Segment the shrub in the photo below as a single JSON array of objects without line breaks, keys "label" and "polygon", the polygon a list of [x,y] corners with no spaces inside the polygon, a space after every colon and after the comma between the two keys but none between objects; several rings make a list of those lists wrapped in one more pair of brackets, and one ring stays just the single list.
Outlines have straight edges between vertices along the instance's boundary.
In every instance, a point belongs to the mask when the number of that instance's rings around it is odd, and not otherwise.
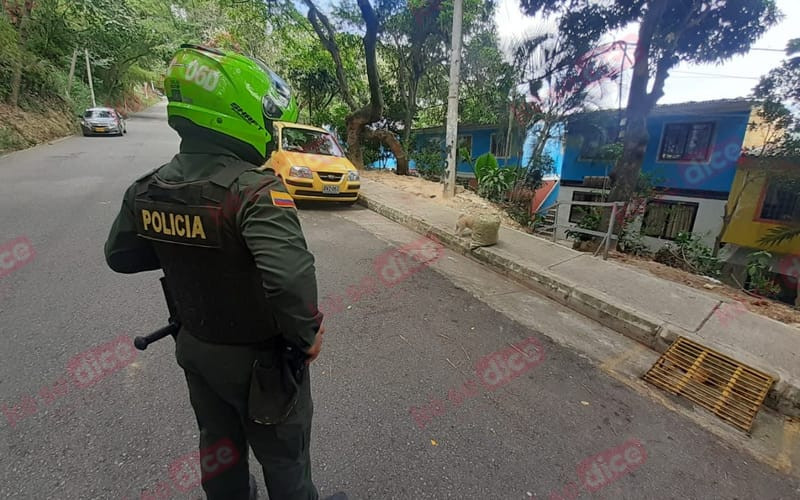
[{"label": "shrub", "polygon": [[640,230],[634,230],[630,224],[625,224],[620,233],[617,247],[621,252],[639,256],[647,256],[651,254],[649,249],[643,240],[643,235]]},{"label": "shrub", "polygon": [[686,232],[680,232],[673,244],[669,243],[655,253],[654,260],[664,264],[697,274],[711,276],[719,276],[722,265],[714,255],[711,249],[703,244],[699,236]]},{"label": "shrub", "polygon": [[430,141],[421,148],[415,149],[410,156],[415,162],[416,169],[419,175],[428,180],[440,181],[444,174],[446,162],[443,151],[435,141]]},{"label": "shrub", "polygon": [[769,252],[763,250],[748,254],[746,267],[748,279],[746,285],[747,290],[756,292],[760,295],[771,297],[779,295],[781,291],[780,285],[773,280],[771,276],[772,272],[771,266],[772,254]]},{"label": "shrub", "polygon": [[538,220],[539,217],[535,214],[530,214],[530,201],[526,202],[512,202],[505,204],[505,211],[511,218],[522,226],[526,231],[531,231]]},{"label": "shrub", "polygon": [[496,158],[491,153],[487,153],[475,159],[474,171],[478,185],[478,193],[479,195],[492,201],[501,201],[509,190],[515,183],[517,176],[517,169],[513,168],[500,168]]},{"label": "shrub", "polygon": [[[602,219],[602,212],[594,207],[581,207],[581,209],[584,213],[581,219],[577,224],[578,228],[595,231],[599,230]],[[597,238],[591,235],[575,231],[568,230],[565,235],[569,238],[573,238],[579,241],[589,241]]]}]

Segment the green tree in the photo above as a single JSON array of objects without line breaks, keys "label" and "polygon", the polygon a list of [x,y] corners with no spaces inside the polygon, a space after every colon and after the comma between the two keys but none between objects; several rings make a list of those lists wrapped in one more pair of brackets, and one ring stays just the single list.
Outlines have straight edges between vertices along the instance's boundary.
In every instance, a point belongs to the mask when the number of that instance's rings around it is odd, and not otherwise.
[{"label": "green tree", "polygon": [[34,8],[34,2],[31,0],[2,0],[2,6],[4,11],[8,16],[11,24],[16,31],[15,36],[16,50],[8,51],[15,56],[11,60],[12,73],[8,103],[13,107],[17,107],[19,103],[19,99],[22,82],[22,76],[26,58],[24,56],[29,30],[30,19]]},{"label": "green tree", "polygon": [[408,156],[393,132],[387,129],[383,119],[384,101],[377,55],[378,33],[381,27],[381,18],[368,0],[357,0],[357,4],[364,26],[363,42],[364,56],[368,86],[368,98],[366,104],[359,105],[354,94],[351,90],[350,79],[346,73],[336,31],[327,16],[320,11],[312,0],[303,0],[308,8],[307,17],[322,44],[333,59],[341,97],[350,110],[346,120],[346,140],[348,147],[347,156],[357,168],[363,168],[363,144],[368,141],[376,141],[382,143],[391,150],[397,160],[397,169],[400,173],[408,171]]},{"label": "green tree", "polygon": [[[762,102],[758,114],[766,131],[764,145],[757,152],[761,161],[768,164],[771,160],[782,157],[800,161],[800,38],[789,41],[786,50],[787,58],[779,67],[772,70],[760,80],[753,93],[754,97]],[[772,229],[759,241],[763,244],[774,245],[800,237],[800,220],[791,220],[788,224]],[[776,174],[783,186],[791,192],[800,193],[800,173],[791,171]]]},{"label": "green tree", "polygon": [[646,118],[663,94],[665,82],[671,69],[681,62],[700,63],[716,63],[748,51],[752,43],[779,20],[779,12],[773,0],[617,0],[600,3],[590,0],[521,0],[522,9],[529,14],[558,15],[559,28],[576,48],[588,51],[603,35],[632,23],[638,23],[638,36],[626,112],[626,124],[623,157],[612,172],[613,183],[610,200],[627,201],[635,189],[648,140]]},{"label": "green tree", "polygon": [[522,42],[515,50],[515,64],[520,77],[528,86],[528,99],[514,105],[528,108],[523,116],[524,130],[533,127],[535,141],[531,157],[532,162],[539,162],[548,141],[557,137],[557,127],[566,122],[569,116],[582,112],[592,105],[589,92],[606,81],[612,81],[619,76],[617,69],[611,67],[600,58],[594,57],[594,52],[583,52],[560,32],[538,34]]}]

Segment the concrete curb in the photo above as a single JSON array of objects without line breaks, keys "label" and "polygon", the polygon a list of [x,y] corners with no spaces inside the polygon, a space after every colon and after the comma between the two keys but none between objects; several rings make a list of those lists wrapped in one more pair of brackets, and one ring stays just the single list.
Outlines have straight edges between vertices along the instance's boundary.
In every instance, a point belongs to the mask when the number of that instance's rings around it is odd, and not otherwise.
[{"label": "concrete curb", "polygon": [[[379,214],[425,236],[435,237],[440,243],[452,250],[487,265],[494,270],[545,296],[634,340],[659,353],[663,353],[678,336],[694,337],[692,333],[623,304],[615,303],[612,298],[594,289],[586,289],[552,273],[544,268],[523,267],[494,247],[471,248],[468,240],[457,236],[452,232],[433,225],[420,218],[391,207],[361,191],[358,203]],[[765,405],[785,415],[796,417],[800,416],[800,388],[784,380],[772,370],[761,369],[776,379],[765,401]]]}]

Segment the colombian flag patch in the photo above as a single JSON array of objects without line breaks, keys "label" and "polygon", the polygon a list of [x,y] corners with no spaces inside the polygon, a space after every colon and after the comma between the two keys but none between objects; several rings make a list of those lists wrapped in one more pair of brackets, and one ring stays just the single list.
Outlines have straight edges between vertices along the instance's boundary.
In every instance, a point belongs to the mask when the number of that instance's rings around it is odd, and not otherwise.
[{"label": "colombian flag patch", "polygon": [[292,198],[288,193],[272,190],[270,190],[270,194],[273,204],[273,205],[281,207],[295,207],[295,204]]}]

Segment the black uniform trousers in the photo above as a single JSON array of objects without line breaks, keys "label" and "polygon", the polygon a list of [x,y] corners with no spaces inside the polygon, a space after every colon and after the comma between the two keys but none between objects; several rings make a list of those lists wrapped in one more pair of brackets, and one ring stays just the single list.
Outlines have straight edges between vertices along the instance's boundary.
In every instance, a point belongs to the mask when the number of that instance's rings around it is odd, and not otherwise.
[{"label": "black uniform trousers", "polygon": [[191,400],[200,432],[200,450],[210,449],[225,439],[231,440],[239,453],[235,464],[220,473],[209,472],[202,468],[202,486],[209,500],[248,500],[249,493],[248,442],[262,467],[270,500],[318,500],[319,496],[311,477],[310,450],[310,436],[313,408],[310,389],[310,372],[306,370],[299,392],[297,403],[285,422],[275,425],[260,425],[248,419],[248,405],[252,368],[255,360],[265,356],[273,360],[277,349],[259,350],[250,347],[212,344],[200,340],[183,331],[176,338],[176,359],[185,372]]}]

